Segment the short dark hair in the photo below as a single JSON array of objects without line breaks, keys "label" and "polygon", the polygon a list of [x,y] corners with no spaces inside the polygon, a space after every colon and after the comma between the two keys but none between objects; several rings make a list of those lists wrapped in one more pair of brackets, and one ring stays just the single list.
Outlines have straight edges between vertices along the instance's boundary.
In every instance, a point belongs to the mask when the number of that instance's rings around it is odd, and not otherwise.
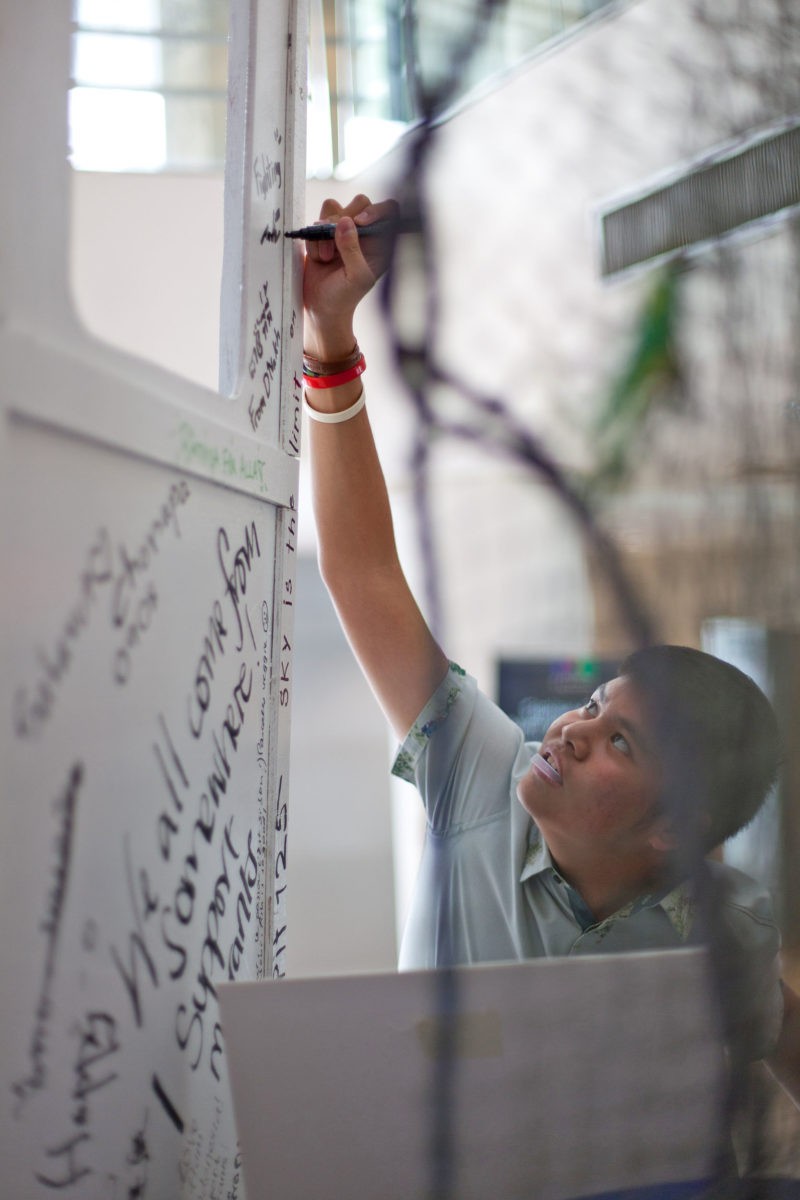
[{"label": "short dark hair", "polygon": [[619,672],[633,681],[646,703],[654,737],[661,755],[665,778],[665,805],[685,829],[696,829],[705,850],[719,844],[747,825],[758,811],[777,778],[781,757],[781,744],[776,716],[769,700],[749,676],[729,663],[688,646],[656,645],[636,650],[623,661]]}]

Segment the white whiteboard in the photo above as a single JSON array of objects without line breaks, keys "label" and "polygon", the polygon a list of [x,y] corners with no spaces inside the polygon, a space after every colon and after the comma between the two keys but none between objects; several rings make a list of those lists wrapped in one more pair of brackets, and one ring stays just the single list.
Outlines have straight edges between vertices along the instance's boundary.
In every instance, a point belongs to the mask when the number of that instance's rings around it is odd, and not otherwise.
[{"label": "white whiteboard", "polygon": [[[217,994],[219,981],[282,975],[284,959],[289,726],[300,390],[299,254],[278,237],[260,237],[280,208],[281,232],[302,210],[302,81],[293,51],[306,46],[301,9],[267,0],[238,3],[232,32],[231,129],[239,158],[229,166],[226,201],[226,289],[223,298],[224,399],[94,342],[77,325],[67,297],[67,175],[65,145],[70,0],[28,0],[5,17],[0,79],[6,110],[28,115],[0,134],[7,182],[0,204],[0,471],[2,479],[2,805],[0,809],[0,975],[3,1189],[10,1197],[243,1197]],[[266,187],[262,170],[267,153],[273,166]]]}]

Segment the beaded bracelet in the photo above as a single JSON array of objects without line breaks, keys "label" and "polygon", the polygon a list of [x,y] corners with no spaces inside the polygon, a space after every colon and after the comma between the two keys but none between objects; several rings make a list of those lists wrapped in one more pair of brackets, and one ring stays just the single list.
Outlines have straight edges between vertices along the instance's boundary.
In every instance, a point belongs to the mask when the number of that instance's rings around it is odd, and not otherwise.
[{"label": "beaded bracelet", "polygon": [[314,389],[329,389],[341,386],[358,378],[366,368],[366,362],[363,354],[360,354],[359,358],[355,364],[332,374],[317,375],[309,374],[304,371],[303,378],[306,385]]},{"label": "beaded bracelet", "polygon": [[303,351],[303,369],[305,374],[312,376],[325,376],[335,374],[348,369],[356,364],[363,355],[357,341],[351,353],[344,360],[330,361],[321,360]]},{"label": "beaded bracelet", "polygon": [[364,407],[366,398],[364,388],[362,383],[362,390],[356,401],[346,409],[337,412],[325,413],[313,408],[308,401],[307,394],[304,390],[304,407],[309,417],[315,421],[326,424],[336,424],[348,421],[357,415]]}]

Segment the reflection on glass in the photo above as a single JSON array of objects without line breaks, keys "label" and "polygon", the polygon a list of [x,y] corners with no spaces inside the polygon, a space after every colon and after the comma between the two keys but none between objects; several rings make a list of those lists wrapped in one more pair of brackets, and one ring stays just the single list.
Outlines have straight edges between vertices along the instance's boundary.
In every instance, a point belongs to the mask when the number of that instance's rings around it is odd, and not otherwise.
[{"label": "reflection on glass", "polygon": [[[423,115],[422,95],[442,92],[433,109],[444,109],[490,78],[496,76],[611,3],[606,0],[496,0],[487,23],[476,25],[476,15],[482,5],[474,0],[313,0],[309,16],[309,91],[313,114],[309,122],[309,174],[326,175],[330,160],[338,175],[350,175],[386,151],[408,124]],[[462,44],[471,52],[453,74],[453,51]]]},{"label": "reflection on glass", "polygon": [[[488,21],[476,24],[476,13],[481,6],[473,0],[455,4],[437,0],[433,4],[428,1],[417,5],[415,46],[408,40],[407,51],[414,56],[409,62],[409,75],[416,78],[425,90],[437,90],[447,83],[446,102],[453,102],[486,80],[507,70],[544,45],[608,5],[609,0],[500,0],[492,6]],[[461,68],[455,81],[450,79],[453,49],[465,40],[470,58]]]}]

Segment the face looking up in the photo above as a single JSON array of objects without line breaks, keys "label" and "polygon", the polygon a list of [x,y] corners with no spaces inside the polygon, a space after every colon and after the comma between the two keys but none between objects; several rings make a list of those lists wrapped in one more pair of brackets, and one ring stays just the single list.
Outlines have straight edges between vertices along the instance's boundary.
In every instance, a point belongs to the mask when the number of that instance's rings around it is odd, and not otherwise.
[{"label": "face looking up", "polygon": [[624,676],[600,686],[583,707],[563,714],[549,728],[530,769],[518,785],[518,798],[537,824],[556,859],[566,862],[570,856],[603,853],[628,856],[670,848],[666,821],[658,806],[661,783],[660,765],[635,685]]}]

